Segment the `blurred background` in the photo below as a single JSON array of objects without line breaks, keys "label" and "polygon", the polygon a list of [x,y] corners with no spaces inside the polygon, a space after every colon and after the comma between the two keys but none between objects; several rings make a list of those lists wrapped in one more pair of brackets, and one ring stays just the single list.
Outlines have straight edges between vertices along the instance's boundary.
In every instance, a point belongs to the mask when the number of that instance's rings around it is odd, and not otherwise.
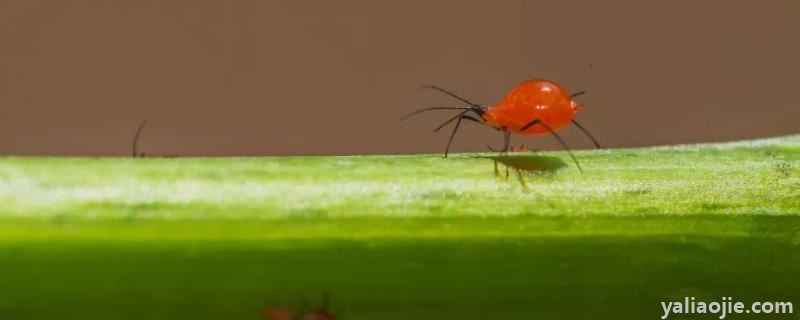
[{"label": "blurred background", "polygon": [[[227,1],[169,0],[108,1],[0,0],[0,155],[129,155],[132,136],[141,120],[150,121],[140,140],[140,150],[150,155],[325,155],[442,152],[448,134],[431,135],[431,129],[448,117],[448,113],[430,113],[400,124],[397,118],[410,111],[427,106],[458,105],[456,101],[435,92],[418,90],[422,84],[437,84],[482,104],[493,105],[514,85],[529,78],[546,78],[559,82],[572,91],[588,91],[580,100],[588,106],[577,117],[605,146],[622,147],[746,139],[800,132],[800,108],[796,101],[800,83],[800,43],[795,36],[800,27],[800,2],[791,0],[754,2],[734,1],[366,1],[231,0]],[[453,145],[456,151],[485,151],[485,144],[499,145],[501,133],[467,123]],[[512,142],[540,149],[558,148],[552,137],[516,138]],[[589,148],[592,144],[574,128],[566,128],[563,135],[574,148]]]}]

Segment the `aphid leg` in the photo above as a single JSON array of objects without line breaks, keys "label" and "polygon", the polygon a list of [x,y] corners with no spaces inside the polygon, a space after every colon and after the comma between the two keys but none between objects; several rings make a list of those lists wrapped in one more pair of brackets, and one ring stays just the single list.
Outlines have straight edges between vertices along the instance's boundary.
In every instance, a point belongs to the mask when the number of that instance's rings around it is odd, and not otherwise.
[{"label": "aphid leg", "polygon": [[510,142],[511,132],[506,129],[504,129],[504,146],[502,152],[504,153],[508,153],[510,148]]},{"label": "aphid leg", "polygon": [[585,134],[589,137],[598,149],[602,149],[602,148],[596,139],[581,125],[575,120],[573,118],[572,122]]},{"label": "aphid leg", "polygon": [[[504,129],[504,144],[503,153],[506,154],[508,153],[510,146],[510,142],[511,132],[506,129]],[[505,167],[505,175],[506,181],[508,180],[509,176],[509,169],[507,165]]]},{"label": "aphid leg", "polygon": [[499,131],[503,134],[503,146],[501,149],[497,150],[488,145],[486,146],[490,151],[495,152],[506,153],[508,150],[508,146],[510,143],[510,133],[504,128],[502,129],[496,129]]},{"label": "aphid leg", "polygon": [[444,158],[447,158],[449,151],[451,145],[456,133],[460,126],[461,121],[464,117],[459,117],[451,134],[449,138],[448,143],[445,150]]},{"label": "aphid leg", "polygon": [[446,148],[444,157],[446,158],[448,154],[450,146],[459,127],[462,120],[465,119],[476,122],[482,124],[483,122],[473,117],[465,115],[465,111],[447,121],[435,129],[434,132],[437,132],[450,122],[457,119],[454,129],[451,134]]},{"label": "aphid leg", "polygon": [[549,131],[558,141],[567,152],[575,163],[580,172],[584,172],[583,171],[577,159],[571,151],[570,149],[560,136],[549,126],[543,122],[539,119],[535,119],[530,122],[521,128],[520,131],[526,130],[534,125],[538,124],[541,125]]},{"label": "aphid leg", "polygon": [[471,108],[467,107],[428,107],[430,108],[425,108],[414,111],[408,114],[407,114],[400,119],[400,121],[403,121],[417,114],[429,111],[436,110],[471,110]]},{"label": "aphid leg", "polygon": [[145,121],[142,121],[138,127],[136,132],[133,138],[132,145],[132,157],[137,158],[135,157],[139,156],[138,151],[138,140],[143,129],[147,123],[146,119]]}]

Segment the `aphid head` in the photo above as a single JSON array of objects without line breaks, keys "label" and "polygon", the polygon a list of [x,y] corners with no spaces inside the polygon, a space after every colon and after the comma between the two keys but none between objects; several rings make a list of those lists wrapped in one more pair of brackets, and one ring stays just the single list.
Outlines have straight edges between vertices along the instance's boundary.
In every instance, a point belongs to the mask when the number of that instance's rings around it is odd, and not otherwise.
[{"label": "aphid head", "polygon": [[[432,131],[437,132],[450,123],[455,122],[456,124],[451,134],[446,148],[444,156],[447,157],[450,146],[462,120],[468,120],[483,124],[486,124],[486,120],[484,116],[488,108],[474,103],[457,95],[452,92],[437,86],[428,85],[421,88],[426,89],[432,89],[450,96],[466,104],[468,106],[458,107],[433,107],[417,110],[401,118],[401,121],[420,113],[435,110],[459,110],[460,112],[437,127]],[[467,114],[471,112],[479,117],[476,118]]]}]

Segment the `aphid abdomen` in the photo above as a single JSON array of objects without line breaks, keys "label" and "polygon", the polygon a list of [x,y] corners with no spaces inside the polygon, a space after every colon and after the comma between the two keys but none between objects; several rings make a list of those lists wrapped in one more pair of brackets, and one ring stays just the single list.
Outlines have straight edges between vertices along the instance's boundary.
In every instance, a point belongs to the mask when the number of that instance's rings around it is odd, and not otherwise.
[{"label": "aphid abdomen", "polygon": [[498,126],[504,127],[513,132],[526,135],[548,134],[549,130],[543,126],[539,125],[532,126],[522,130],[531,121],[538,119],[554,130],[558,130],[568,124],[573,118],[575,113],[571,98],[565,89],[552,81],[542,80],[531,80],[522,83],[509,92],[503,100],[490,110]]}]

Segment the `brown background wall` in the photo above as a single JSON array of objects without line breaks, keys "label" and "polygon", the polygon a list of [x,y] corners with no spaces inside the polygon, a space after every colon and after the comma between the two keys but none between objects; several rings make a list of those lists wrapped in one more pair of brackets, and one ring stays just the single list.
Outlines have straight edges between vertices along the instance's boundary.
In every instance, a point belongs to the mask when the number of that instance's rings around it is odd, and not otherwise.
[{"label": "brown background wall", "polygon": [[[607,146],[634,146],[743,139],[800,132],[800,40],[800,1],[327,1],[69,0],[0,0],[0,154],[75,155],[128,155],[131,135],[142,118],[151,121],[140,143],[147,154],[206,155],[333,154],[440,152],[447,134],[431,135],[429,130],[446,117],[445,113],[431,114],[400,124],[396,118],[418,107],[455,103],[446,97],[416,89],[421,84],[436,83],[484,104],[494,104],[510,87],[527,78],[551,78],[571,89],[589,91],[581,100],[588,106],[578,117]],[[454,145],[459,152],[484,150],[485,143],[498,144],[501,135],[485,128],[467,126]],[[563,134],[576,147],[591,146],[573,127]],[[552,138],[526,138],[531,147],[553,148]]]}]

